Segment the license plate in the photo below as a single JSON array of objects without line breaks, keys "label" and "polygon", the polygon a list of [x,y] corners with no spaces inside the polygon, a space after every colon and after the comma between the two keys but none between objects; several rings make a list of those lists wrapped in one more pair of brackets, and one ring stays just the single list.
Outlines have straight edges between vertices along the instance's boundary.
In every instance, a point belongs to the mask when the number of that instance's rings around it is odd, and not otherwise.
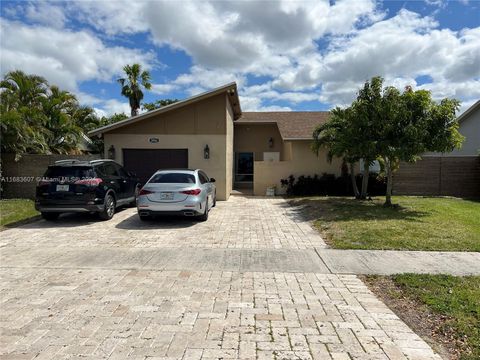
[{"label": "license plate", "polygon": [[69,185],[57,185],[56,187],[56,191],[69,191]]},{"label": "license plate", "polygon": [[173,200],[174,194],[175,193],[169,192],[162,192],[160,195],[160,199],[163,200]]}]

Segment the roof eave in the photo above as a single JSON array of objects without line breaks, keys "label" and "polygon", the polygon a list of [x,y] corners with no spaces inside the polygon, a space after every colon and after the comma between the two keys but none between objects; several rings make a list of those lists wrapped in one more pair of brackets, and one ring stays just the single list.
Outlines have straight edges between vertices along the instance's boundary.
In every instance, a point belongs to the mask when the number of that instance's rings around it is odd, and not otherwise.
[{"label": "roof eave", "polygon": [[467,118],[469,114],[473,112],[479,107],[480,107],[480,100],[477,100],[474,104],[465,111],[459,116],[457,118],[458,123],[459,123],[463,122],[465,118]]}]

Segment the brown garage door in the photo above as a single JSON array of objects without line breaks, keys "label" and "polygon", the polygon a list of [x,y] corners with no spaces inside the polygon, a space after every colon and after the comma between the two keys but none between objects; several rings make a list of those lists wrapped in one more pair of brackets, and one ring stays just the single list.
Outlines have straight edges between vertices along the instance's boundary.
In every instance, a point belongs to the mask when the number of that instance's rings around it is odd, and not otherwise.
[{"label": "brown garage door", "polygon": [[143,184],[152,176],[154,172],[161,169],[165,169],[188,168],[188,149],[123,149],[123,163],[126,170],[135,172],[140,179]]}]

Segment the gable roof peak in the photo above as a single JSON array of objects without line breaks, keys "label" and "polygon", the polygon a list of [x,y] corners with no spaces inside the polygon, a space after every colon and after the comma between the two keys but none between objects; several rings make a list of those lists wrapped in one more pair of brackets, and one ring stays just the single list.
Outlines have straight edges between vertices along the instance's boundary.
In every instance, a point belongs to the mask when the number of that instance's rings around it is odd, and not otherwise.
[{"label": "gable roof peak", "polygon": [[241,111],[236,82],[232,82],[227,84],[205,92],[198,94],[186,99],[164,106],[154,110],[150,111],[122,120],[118,122],[101,127],[93,130],[88,133],[91,136],[99,135],[111,130],[135,123],[153,116],[159,114],[174,110],[182,107],[220,94],[225,92],[229,98],[231,104],[234,112],[234,119],[238,119],[242,113]]}]

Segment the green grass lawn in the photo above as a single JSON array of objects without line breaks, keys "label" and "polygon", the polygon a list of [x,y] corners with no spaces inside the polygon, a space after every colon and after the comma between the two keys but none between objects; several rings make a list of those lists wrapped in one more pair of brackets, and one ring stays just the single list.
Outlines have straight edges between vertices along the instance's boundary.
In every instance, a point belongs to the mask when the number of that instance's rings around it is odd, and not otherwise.
[{"label": "green grass lawn", "polygon": [[4,200],[0,200],[0,226],[7,226],[12,225],[15,223],[25,221],[40,214],[35,210],[33,201],[26,199],[6,199]]},{"label": "green grass lawn", "polygon": [[[457,277],[445,275],[431,275],[404,274],[389,277],[397,287],[383,290],[389,286],[379,286],[376,291],[388,291],[388,294],[379,294],[386,295],[391,299],[402,301],[406,299],[412,300],[420,306],[417,311],[425,309],[436,316],[432,330],[436,337],[442,338],[443,342],[460,354],[460,359],[480,359],[480,276],[462,277]],[[366,282],[385,284],[385,277],[377,277],[370,277]]]},{"label": "green grass lawn", "polygon": [[335,248],[344,249],[382,249],[415,250],[474,251],[480,251],[480,202],[453,198],[413,197],[399,196],[392,199],[399,207],[391,208],[383,207],[384,198],[378,198],[371,201],[360,201],[345,197],[321,197],[292,199],[291,204],[301,206],[302,215],[313,221],[316,228],[320,230],[328,244]]}]

